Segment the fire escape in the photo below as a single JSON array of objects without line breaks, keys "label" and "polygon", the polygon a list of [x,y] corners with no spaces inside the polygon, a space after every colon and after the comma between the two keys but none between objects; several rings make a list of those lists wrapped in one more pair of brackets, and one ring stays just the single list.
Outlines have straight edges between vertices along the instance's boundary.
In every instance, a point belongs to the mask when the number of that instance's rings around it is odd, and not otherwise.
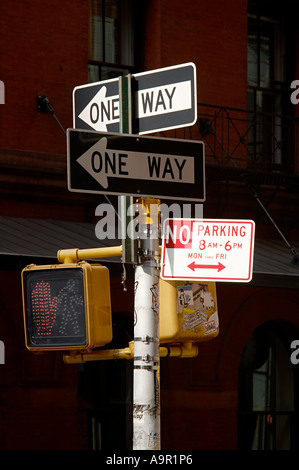
[{"label": "fire escape", "polygon": [[197,139],[205,141],[205,152],[208,178],[223,179],[234,181],[245,181],[255,186],[264,185],[295,190],[299,188],[299,171],[297,159],[298,149],[298,119],[293,117],[268,113],[255,112],[242,109],[215,106],[201,103],[198,106],[198,134]]},{"label": "fire escape", "polygon": [[[198,102],[198,118],[195,126],[187,129],[174,131],[174,138],[194,139],[203,141],[205,145],[205,169],[207,182],[221,181],[229,184],[234,182],[246,185],[259,206],[275,228],[283,244],[291,253],[292,264],[299,265],[299,253],[290,242],[278,223],[271,215],[266,206],[275,199],[281,190],[297,198],[299,193],[298,136],[299,119],[291,116],[266,112],[255,112],[244,109],[218,106]],[[265,204],[260,194],[263,187],[267,187],[271,195],[267,197],[269,203]],[[294,214],[294,225],[298,224],[298,216]],[[274,247],[273,257],[277,247]],[[166,136],[163,132],[161,136]]]}]

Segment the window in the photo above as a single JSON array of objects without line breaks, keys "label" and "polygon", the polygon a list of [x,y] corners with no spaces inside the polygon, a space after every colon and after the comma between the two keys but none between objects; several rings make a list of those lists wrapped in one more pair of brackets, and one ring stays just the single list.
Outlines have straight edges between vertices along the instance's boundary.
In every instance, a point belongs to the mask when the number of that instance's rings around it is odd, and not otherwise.
[{"label": "window", "polygon": [[241,358],[239,372],[239,413],[238,444],[240,450],[283,450],[292,448],[292,440],[294,435],[295,419],[294,405],[295,400],[293,367],[290,360],[289,352],[275,332],[276,330],[272,324],[265,324],[255,331],[246,344]]},{"label": "window", "polygon": [[113,78],[130,72],[134,64],[133,29],[133,9],[131,0],[90,0],[90,39],[89,62],[89,82],[100,81]]},{"label": "window", "polygon": [[250,14],[248,18],[248,41],[247,64],[247,73],[249,122],[248,143],[250,160],[259,163],[264,163],[266,168],[282,164],[282,97],[284,77],[284,37],[282,24],[279,19]]}]

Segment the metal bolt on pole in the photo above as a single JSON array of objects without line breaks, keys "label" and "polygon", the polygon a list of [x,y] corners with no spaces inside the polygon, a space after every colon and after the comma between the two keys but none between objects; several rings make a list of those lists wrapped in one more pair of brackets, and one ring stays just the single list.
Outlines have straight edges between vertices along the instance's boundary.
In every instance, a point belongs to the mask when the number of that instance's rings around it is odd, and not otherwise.
[{"label": "metal bolt on pole", "polygon": [[160,262],[159,247],[159,201],[151,198],[138,200],[139,224],[139,231],[142,235],[138,254],[139,262],[135,267],[134,332],[134,362],[133,411],[133,450],[160,450],[160,367],[159,344],[159,266]]}]

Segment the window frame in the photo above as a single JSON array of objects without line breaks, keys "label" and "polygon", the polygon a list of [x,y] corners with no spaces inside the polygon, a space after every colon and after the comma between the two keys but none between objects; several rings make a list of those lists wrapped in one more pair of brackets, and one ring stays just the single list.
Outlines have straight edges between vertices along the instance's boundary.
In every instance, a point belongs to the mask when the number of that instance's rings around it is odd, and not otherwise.
[{"label": "window frame", "polygon": [[[89,59],[88,64],[89,82],[94,82],[114,78],[131,73],[134,69],[134,27],[133,4],[133,0],[90,0],[90,8]],[[107,57],[107,46],[108,36],[112,39],[113,19],[105,15],[109,6],[116,2],[117,4],[117,16],[114,21],[119,21],[118,31],[119,35],[114,43],[115,48],[110,57]],[[105,18],[104,23],[102,20],[102,32],[99,26],[99,35],[102,38],[97,42],[94,38],[97,34],[95,30],[96,26],[95,18]],[[111,34],[107,36],[107,25],[110,24]],[[100,24],[100,19],[97,23]]]},{"label": "window frame", "polygon": [[[288,352],[288,342],[284,334],[278,334],[276,322],[269,322],[256,329],[248,340],[244,348],[239,367],[238,410],[238,449],[243,450],[279,450],[286,449],[286,439],[288,443],[287,449],[292,449],[294,445],[294,437],[298,426],[296,410],[296,390],[297,378],[295,368],[292,366]],[[266,379],[260,387],[259,393],[263,393],[262,387],[264,386],[264,400],[255,400],[258,390],[253,388],[258,384],[256,379],[259,374],[263,375]],[[287,374],[291,381],[288,385],[288,390],[284,390],[287,381]],[[282,426],[287,424],[287,428],[282,435]],[[285,394],[281,395],[282,390]],[[280,439],[283,434],[284,438]]]}]

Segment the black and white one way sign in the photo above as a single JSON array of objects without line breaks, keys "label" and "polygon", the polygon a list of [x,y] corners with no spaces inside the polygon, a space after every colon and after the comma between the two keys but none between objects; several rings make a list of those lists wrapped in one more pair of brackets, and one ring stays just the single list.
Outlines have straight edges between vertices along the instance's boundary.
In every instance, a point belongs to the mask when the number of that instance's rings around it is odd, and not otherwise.
[{"label": "black and white one way sign", "polygon": [[[135,111],[133,122],[134,133],[139,135],[158,131],[190,126],[196,122],[197,114],[196,69],[193,62],[132,75],[132,97]],[[73,89],[73,122],[74,128],[108,132],[119,132],[120,113],[119,96],[119,78],[79,86]]]},{"label": "black and white one way sign", "polygon": [[74,192],[111,194],[120,195],[145,196],[201,202],[205,200],[204,152],[204,146],[203,142],[175,139],[157,138],[128,134],[92,132],[73,129],[68,129],[67,134],[68,182],[68,189]]}]

